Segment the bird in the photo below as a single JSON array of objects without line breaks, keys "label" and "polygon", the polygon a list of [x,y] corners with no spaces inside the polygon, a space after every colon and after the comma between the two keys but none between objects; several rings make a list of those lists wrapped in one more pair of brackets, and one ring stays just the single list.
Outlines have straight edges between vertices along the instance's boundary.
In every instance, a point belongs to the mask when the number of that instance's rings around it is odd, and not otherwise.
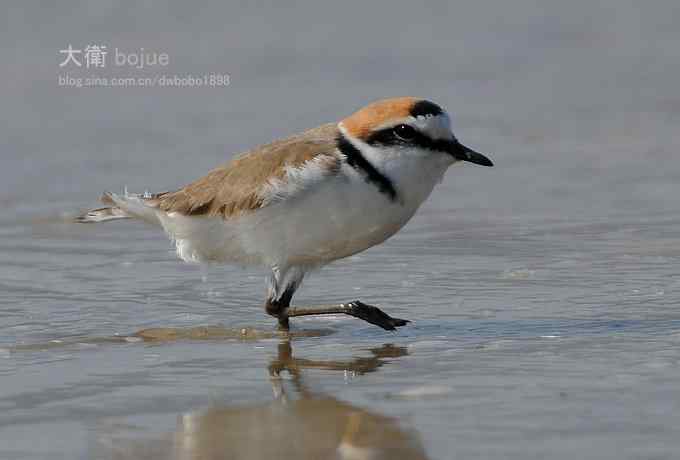
[{"label": "bird", "polygon": [[105,206],[77,216],[75,222],[93,223],[127,219],[138,219],[161,227],[174,244],[178,258],[195,263],[226,263],[264,267],[268,273],[264,306],[266,313],[276,318],[280,330],[289,331],[289,318],[310,315],[346,314],[390,331],[411,321],[390,316],[377,307],[357,300],[344,303],[312,306],[295,306],[290,303],[306,274],[339,259],[351,256],[383,242],[395,234],[411,219],[452,165],[462,162],[494,166],[488,157],[463,145],[452,132],[450,116],[441,106],[427,99],[409,96],[383,99],[372,102],[337,122],[328,123],[254,148],[213,169],[204,176],[175,191],[142,194],[104,192],[100,200]]}]

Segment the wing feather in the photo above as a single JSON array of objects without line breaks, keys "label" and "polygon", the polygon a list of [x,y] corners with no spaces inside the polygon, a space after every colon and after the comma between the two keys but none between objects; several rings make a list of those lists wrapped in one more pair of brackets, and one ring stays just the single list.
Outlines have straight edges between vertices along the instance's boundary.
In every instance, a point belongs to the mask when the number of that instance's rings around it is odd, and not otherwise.
[{"label": "wing feather", "polygon": [[273,202],[263,193],[273,181],[285,181],[289,168],[299,168],[309,161],[327,162],[327,173],[335,173],[339,167],[339,157],[336,151],[337,124],[330,123],[299,134],[258,147],[241,155],[224,165],[217,167],[205,176],[178,190],[158,195],[148,201],[151,205],[169,213],[174,212],[185,215],[218,216],[226,218],[256,210]]}]

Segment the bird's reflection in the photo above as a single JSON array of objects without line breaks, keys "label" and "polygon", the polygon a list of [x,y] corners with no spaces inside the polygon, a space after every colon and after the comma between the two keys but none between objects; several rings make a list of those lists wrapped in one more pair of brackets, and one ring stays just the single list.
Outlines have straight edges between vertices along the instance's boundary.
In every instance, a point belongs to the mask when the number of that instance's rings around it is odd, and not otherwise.
[{"label": "bird's reflection", "polygon": [[406,348],[388,345],[369,350],[372,356],[342,361],[311,360],[294,357],[290,340],[279,343],[277,357],[269,363],[269,372],[274,392],[274,401],[264,404],[235,407],[217,407],[180,416],[175,432],[155,441],[113,442],[109,444],[112,459],[147,459],[166,458],[186,460],[247,459],[425,459],[426,455],[416,434],[399,425],[396,420],[352,405],[312,389],[304,381],[303,369],[320,369],[361,374],[375,371],[386,363],[386,359],[407,355]]}]

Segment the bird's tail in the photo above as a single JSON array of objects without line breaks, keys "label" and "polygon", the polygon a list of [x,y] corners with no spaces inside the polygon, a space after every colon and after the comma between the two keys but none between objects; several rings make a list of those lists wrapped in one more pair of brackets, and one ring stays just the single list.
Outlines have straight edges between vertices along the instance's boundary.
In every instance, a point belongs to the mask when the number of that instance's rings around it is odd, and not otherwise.
[{"label": "bird's tail", "polygon": [[115,220],[135,218],[156,224],[160,223],[157,213],[156,205],[156,200],[161,194],[152,194],[148,193],[140,194],[128,194],[127,191],[122,195],[120,195],[109,192],[105,192],[99,200],[107,206],[91,210],[75,218],[75,221],[79,223],[94,223],[105,222]]}]

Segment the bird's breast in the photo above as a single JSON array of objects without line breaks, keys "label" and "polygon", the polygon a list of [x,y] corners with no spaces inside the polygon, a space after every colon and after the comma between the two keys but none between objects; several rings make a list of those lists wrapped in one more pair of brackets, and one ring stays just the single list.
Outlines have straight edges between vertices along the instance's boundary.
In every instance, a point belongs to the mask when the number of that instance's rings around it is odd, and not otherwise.
[{"label": "bird's breast", "polygon": [[445,169],[434,173],[411,167],[384,168],[380,171],[394,184],[395,196],[386,193],[360,171],[344,162],[335,174],[306,182],[307,175],[299,175],[303,182],[294,188],[294,192],[253,212],[235,219],[221,220],[219,227],[210,226],[211,219],[197,229],[194,220],[183,241],[178,240],[178,252],[197,255],[191,257],[198,260],[235,261],[240,263],[284,266],[295,265],[314,267],[355,254],[383,242],[396,233],[407,223],[430,193]]},{"label": "bird's breast", "polygon": [[397,232],[406,224],[429,194],[434,184],[429,185],[414,181],[416,189],[396,176],[394,181],[397,194],[393,197],[381,190],[371,181],[345,164],[339,173],[300,196],[277,204],[262,212],[256,232],[262,232],[261,238],[268,254],[276,254],[277,263],[300,265],[319,265],[354,254],[381,243]]}]

